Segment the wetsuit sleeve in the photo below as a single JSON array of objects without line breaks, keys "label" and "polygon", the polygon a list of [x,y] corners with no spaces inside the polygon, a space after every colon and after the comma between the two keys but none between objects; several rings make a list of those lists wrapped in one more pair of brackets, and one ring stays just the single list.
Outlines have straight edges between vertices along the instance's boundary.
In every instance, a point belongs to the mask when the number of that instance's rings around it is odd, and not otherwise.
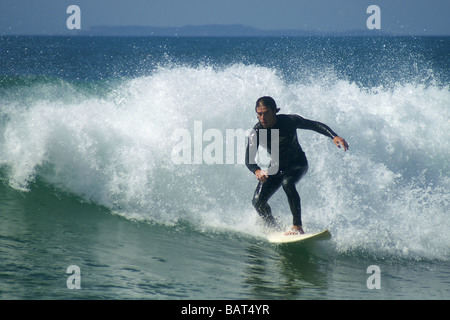
[{"label": "wetsuit sleeve", "polygon": [[249,135],[248,138],[247,149],[246,147],[245,163],[248,169],[253,173],[259,169],[261,168],[256,164],[256,156],[258,148],[258,140],[257,133],[254,128]]},{"label": "wetsuit sleeve", "polygon": [[320,122],[306,119],[302,117],[298,116],[292,116],[292,117],[295,122],[298,129],[301,129],[312,130],[319,133],[329,137],[332,139],[337,136],[338,136],[331,128],[324,124]]}]

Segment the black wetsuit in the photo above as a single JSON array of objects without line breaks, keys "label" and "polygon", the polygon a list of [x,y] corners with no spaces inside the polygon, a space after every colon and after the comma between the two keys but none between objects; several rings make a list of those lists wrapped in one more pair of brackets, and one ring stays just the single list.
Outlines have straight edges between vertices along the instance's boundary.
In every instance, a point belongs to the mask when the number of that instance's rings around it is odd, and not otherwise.
[{"label": "black wetsuit", "polygon": [[[268,201],[271,196],[282,186],[287,196],[291,212],[293,216],[293,225],[302,225],[301,216],[301,209],[300,198],[295,185],[303,176],[308,171],[308,163],[305,155],[298,141],[296,129],[302,129],[313,130],[331,138],[338,136],[329,127],[322,123],[306,119],[296,115],[276,115],[276,124],[271,128],[264,131],[267,135],[267,139],[261,139],[262,125],[258,122],[254,127],[248,138],[248,143],[246,151],[246,165],[250,171],[254,173],[260,168],[255,161],[257,150],[260,145],[264,148],[272,155],[272,160],[269,168],[276,168],[264,183],[259,182],[255,191],[252,203],[258,213],[269,225],[274,226],[275,224]],[[278,147],[278,151],[279,155],[277,163],[274,163],[272,152],[272,130],[278,129],[279,142]]]}]

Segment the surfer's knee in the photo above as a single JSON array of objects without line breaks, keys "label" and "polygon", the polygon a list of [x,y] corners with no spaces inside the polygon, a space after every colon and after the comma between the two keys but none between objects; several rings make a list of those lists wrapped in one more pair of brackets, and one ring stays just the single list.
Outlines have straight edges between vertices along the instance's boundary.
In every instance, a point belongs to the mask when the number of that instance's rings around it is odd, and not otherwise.
[{"label": "surfer's knee", "polygon": [[296,190],[295,182],[294,182],[290,179],[284,179],[282,182],[282,186],[285,192],[290,193],[294,193],[298,192]]},{"label": "surfer's knee", "polygon": [[252,205],[257,209],[263,204],[259,195],[257,194],[255,194],[252,200]]}]

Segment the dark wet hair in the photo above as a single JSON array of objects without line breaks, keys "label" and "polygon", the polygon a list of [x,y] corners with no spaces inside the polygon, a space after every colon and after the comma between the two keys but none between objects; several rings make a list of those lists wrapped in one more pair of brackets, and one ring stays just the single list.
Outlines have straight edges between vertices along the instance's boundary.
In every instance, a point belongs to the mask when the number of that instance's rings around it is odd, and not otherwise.
[{"label": "dark wet hair", "polygon": [[258,106],[264,106],[271,109],[273,111],[277,112],[281,109],[278,109],[275,101],[272,97],[268,96],[266,96],[259,98],[256,102],[255,111]]}]

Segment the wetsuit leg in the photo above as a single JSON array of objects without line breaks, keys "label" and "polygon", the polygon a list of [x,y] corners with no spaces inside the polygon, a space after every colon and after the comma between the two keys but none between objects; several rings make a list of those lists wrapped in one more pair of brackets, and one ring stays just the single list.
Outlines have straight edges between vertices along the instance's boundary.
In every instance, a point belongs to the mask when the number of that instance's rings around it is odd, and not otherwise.
[{"label": "wetsuit leg", "polygon": [[287,195],[288,201],[293,218],[293,225],[302,225],[301,214],[301,200],[296,188],[295,184],[305,175],[308,169],[308,165],[305,166],[297,167],[282,174],[282,183],[283,189]]},{"label": "wetsuit leg", "polygon": [[258,213],[265,221],[269,226],[274,227],[276,224],[269,205],[268,201],[273,194],[278,190],[281,185],[282,181],[282,177],[279,175],[272,175],[263,183],[259,182],[256,188],[253,198],[252,203]]}]

